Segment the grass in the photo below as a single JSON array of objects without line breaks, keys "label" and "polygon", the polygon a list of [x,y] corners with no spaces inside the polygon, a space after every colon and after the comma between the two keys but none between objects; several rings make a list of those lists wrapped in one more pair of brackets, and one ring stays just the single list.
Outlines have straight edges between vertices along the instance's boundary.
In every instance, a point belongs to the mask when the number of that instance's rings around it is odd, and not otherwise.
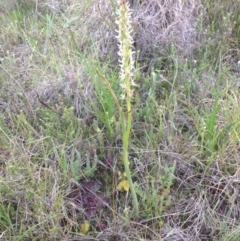
[{"label": "grass", "polygon": [[0,81],[0,239],[4,241],[49,240],[195,240],[233,240],[239,240],[239,150],[240,117],[239,94],[239,2],[230,3],[220,0],[213,3],[207,0],[189,1],[187,5],[179,1],[156,1],[131,1],[134,46],[136,50],[134,80],[137,85],[131,100],[132,123],[127,148],[133,186],[138,200],[138,213],[134,207],[133,195],[126,187],[129,183],[123,162],[122,122],[116,97],[125,114],[129,113],[121,99],[122,91],[119,80],[118,43],[115,24],[117,1],[102,1],[99,6],[93,1],[87,0],[80,4],[76,1],[21,1],[7,0],[0,3]]}]

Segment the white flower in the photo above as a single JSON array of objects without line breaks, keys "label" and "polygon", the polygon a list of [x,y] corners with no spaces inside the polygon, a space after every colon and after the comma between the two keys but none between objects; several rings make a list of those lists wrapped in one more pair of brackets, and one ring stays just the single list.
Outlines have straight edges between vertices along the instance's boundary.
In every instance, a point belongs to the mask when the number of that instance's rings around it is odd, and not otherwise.
[{"label": "white flower", "polygon": [[123,89],[123,96],[127,98],[131,98],[133,90],[131,90],[131,86],[135,86],[134,79],[133,81],[134,75],[134,64],[133,53],[134,55],[133,46],[133,40],[131,34],[133,30],[131,24],[130,17],[131,19],[131,11],[129,7],[129,3],[124,1],[124,2],[120,0],[118,8],[117,13],[118,18],[116,22],[119,28],[117,32],[117,38],[119,42],[118,46],[119,48],[118,54],[120,58],[119,57],[120,69],[121,69],[120,78],[121,83],[120,85]]}]

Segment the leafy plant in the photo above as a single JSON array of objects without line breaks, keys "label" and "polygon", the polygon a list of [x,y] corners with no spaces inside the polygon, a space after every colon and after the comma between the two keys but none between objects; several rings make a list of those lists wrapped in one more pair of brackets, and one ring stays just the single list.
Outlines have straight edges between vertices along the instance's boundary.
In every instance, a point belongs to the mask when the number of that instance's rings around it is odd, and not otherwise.
[{"label": "leafy plant", "polygon": [[202,128],[200,131],[201,142],[201,146],[205,147],[206,148],[211,151],[213,151],[217,149],[218,147],[218,136],[216,128],[217,120],[217,116],[219,109],[220,108],[218,104],[215,104],[211,112],[210,113],[206,113],[202,121]]},{"label": "leafy plant", "polygon": [[172,198],[170,194],[170,190],[173,184],[174,180],[174,174],[176,166],[176,162],[171,166],[166,166],[159,176],[155,178],[156,173],[154,174],[155,171],[148,173],[150,174],[146,177],[146,181],[145,184],[136,186],[137,193],[140,195],[141,199],[141,203],[143,206],[141,216],[145,218],[151,217],[154,216],[159,216],[163,215],[164,211],[171,205],[171,202]]},{"label": "leafy plant", "polygon": [[76,149],[75,151],[75,155],[73,155],[74,159],[70,160],[68,165],[69,165],[70,176],[76,181],[78,181],[80,178],[82,176],[86,178],[92,178],[95,174],[97,170],[98,158],[97,154],[94,154],[94,157],[92,162],[88,154],[86,154],[85,162],[81,155]]}]

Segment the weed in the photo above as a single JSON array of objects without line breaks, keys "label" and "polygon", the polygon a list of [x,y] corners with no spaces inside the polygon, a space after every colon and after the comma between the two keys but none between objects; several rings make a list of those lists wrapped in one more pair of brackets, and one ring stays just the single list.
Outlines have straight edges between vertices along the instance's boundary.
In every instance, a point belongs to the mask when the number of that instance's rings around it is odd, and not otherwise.
[{"label": "weed", "polygon": [[153,167],[151,171],[145,179],[145,185],[142,185],[142,187],[138,186],[136,188],[137,192],[141,198],[141,204],[143,205],[142,210],[141,216],[145,218],[146,219],[153,217],[159,217],[162,223],[161,217],[165,212],[171,205],[171,198],[170,191],[171,187],[173,184],[174,178],[173,174],[175,170],[176,166],[176,161],[173,166],[165,167],[163,172],[157,177],[158,173],[155,173],[155,167]]}]

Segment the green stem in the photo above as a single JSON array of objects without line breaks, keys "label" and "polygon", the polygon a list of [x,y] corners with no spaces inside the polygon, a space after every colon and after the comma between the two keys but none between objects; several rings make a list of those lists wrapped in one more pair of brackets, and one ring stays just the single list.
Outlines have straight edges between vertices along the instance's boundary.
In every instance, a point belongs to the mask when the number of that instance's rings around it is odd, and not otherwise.
[{"label": "green stem", "polygon": [[126,124],[124,117],[123,117],[122,121],[123,127],[123,159],[125,171],[130,188],[133,200],[133,203],[136,213],[137,216],[139,213],[138,201],[134,185],[133,183],[131,174],[129,166],[128,152],[129,140],[130,133],[132,122],[132,111],[128,112],[127,121],[127,127]]}]

